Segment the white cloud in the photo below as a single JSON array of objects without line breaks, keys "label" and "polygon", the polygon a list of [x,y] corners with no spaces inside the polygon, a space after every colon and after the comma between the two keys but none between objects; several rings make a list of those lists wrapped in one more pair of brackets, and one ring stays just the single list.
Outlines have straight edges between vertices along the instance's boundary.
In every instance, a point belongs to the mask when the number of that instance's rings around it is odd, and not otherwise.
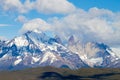
[{"label": "white cloud", "polygon": [[39,12],[50,13],[69,13],[74,11],[75,9],[74,5],[66,0],[37,0],[35,3],[35,7]]},{"label": "white cloud", "polygon": [[75,10],[75,6],[71,3],[66,0],[37,0],[33,1],[29,0],[25,0],[25,2],[23,3],[19,0],[0,0],[1,3],[0,4],[1,8],[2,6],[4,10],[7,11],[16,11],[20,13],[26,13],[30,11],[31,10],[36,10],[41,13],[48,13],[46,14],[51,13],[60,13],[64,14],[73,12]]},{"label": "white cloud", "polygon": [[20,15],[14,20],[17,21],[21,23],[25,23],[29,20],[25,17],[26,16]]},{"label": "white cloud", "polygon": [[0,24],[0,27],[10,26],[14,26],[15,25],[7,24]]},{"label": "white cloud", "polygon": [[22,9],[22,5],[20,1],[18,0],[0,0],[1,3],[0,4],[1,6],[2,4],[2,6],[5,11],[9,10],[13,11],[14,10],[18,10]]},{"label": "white cloud", "polygon": [[[54,22],[53,25],[55,25],[57,28],[61,28],[61,30],[66,30],[64,31],[66,35],[74,34],[77,38],[78,37],[84,41],[96,41],[103,42],[105,43],[113,46],[114,45],[120,45],[120,36],[119,38],[120,34],[120,17],[118,20],[118,16],[120,16],[120,15],[116,16],[117,13],[114,13],[108,10],[103,9],[91,8],[88,12],[81,10],[79,11],[69,15],[60,20]],[[61,27],[59,26],[62,26],[62,29]],[[60,30],[60,29],[57,29],[59,30]]]},{"label": "white cloud", "polygon": [[19,31],[23,33],[29,30],[31,31],[35,29],[42,30],[40,31],[49,30],[51,27],[52,26],[43,20],[39,18],[31,20],[24,24],[21,30]]},{"label": "white cloud", "polygon": [[112,11],[108,10],[95,8],[91,8],[89,11],[85,11],[80,9],[76,10],[75,12],[68,15],[64,17],[59,19],[60,18],[54,18],[48,19],[48,22],[46,22],[40,19],[36,19],[32,20],[25,24],[24,25],[22,29],[23,31],[24,29],[26,30],[38,28],[41,30],[48,30],[53,31],[57,34],[61,36],[63,38],[67,38],[71,35],[73,35],[77,38],[85,42],[88,41],[92,41],[103,42],[111,46],[115,46],[120,45],[120,14],[118,13],[113,13]]},{"label": "white cloud", "polygon": [[21,13],[25,13],[32,9],[33,4],[32,6],[33,3],[30,3],[30,0],[26,0],[24,4],[19,0],[0,0],[1,4],[0,2],[0,6],[4,9],[2,10],[8,11],[15,12],[13,11]]}]

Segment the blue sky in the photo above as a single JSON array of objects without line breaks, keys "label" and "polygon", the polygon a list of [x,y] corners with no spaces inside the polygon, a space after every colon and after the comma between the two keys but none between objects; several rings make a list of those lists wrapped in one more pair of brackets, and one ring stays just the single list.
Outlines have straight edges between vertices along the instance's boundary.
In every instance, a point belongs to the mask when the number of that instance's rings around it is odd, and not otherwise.
[{"label": "blue sky", "polygon": [[94,7],[102,8],[111,10],[116,12],[120,11],[120,0],[68,0],[78,7],[84,9],[85,10],[89,10],[89,8]]},{"label": "blue sky", "polygon": [[[67,33],[63,33],[63,34],[68,36],[73,34],[76,35],[77,33],[77,31],[75,29],[79,30],[78,32],[83,31],[82,30],[83,28],[78,26],[83,25],[89,26],[85,29],[91,28],[91,31],[84,30],[87,31],[81,35],[77,36],[78,37],[83,38],[83,41],[85,38],[89,38],[89,40],[92,40],[92,38],[96,38],[94,40],[102,41],[105,42],[109,42],[108,44],[114,45],[116,44],[120,44],[119,42],[116,42],[120,39],[118,37],[117,40],[113,41],[109,41],[109,39],[111,39],[111,37],[103,38],[114,33],[116,35],[112,37],[112,38],[115,37],[119,36],[119,29],[115,27],[119,26],[118,21],[119,23],[120,17],[120,0],[0,0],[1,1],[0,6],[0,38],[4,38],[11,39],[14,37],[19,35],[23,31],[26,29],[28,29],[28,24],[32,25],[34,25],[30,23],[31,21],[35,22],[38,21],[38,23],[42,26],[43,26],[50,23],[51,26],[58,26],[58,27],[44,28],[46,29],[52,29],[53,32],[55,28],[56,29],[60,29],[58,31],[63,30],[61,29],[66,30]],[[92,17],[94,18],[94,19],[87,23],[81,24],[83,23],[81,21],[79,25],[77,21],[85,20],[86,22],[87,20]],[[81,18],[81,15],[88,16],[87,19],[86,17],[82,17],[80,20],[75,17],[75,16],[79,16]],[[98,23],[101,26],[105,26],[105,29],[100,27],[99,26],[98,24],[94,25],[94,23]],[[97,38],[96,36],[91,38],[92,37],[88,37],[94,34],[97,34]],[[100,32],[98,33],[93,30],[96,29],[94,30],[100,29]],[[76,24],[72,24],[69,26],[69,24],[70,21]],[[64,24],[68,24],[67,26],[68,26],[67,28],[64,28],[66,25]],[[76,26],[73,28],[71,28],[71,25]],[[40,24],[39,22],[41,21],[43,22],[40,22],[45,24]],[[114,26],[107,27],[112,24]],[[92,26],[97,26],[99,27],[90,27]],[[29,27],[32,29],[34,29],[34,27]],[[41,27],[41,31],[42,30],[45,29],[43,28]],[[87,36],[90,32],[91,35]],[[101,22],[105,20],[102,25],[101,24],[103,23]],[[102,36],[104,32],[105,36]],[[73,17],[70,19],[69,18],[69,17]],[[98,21],[99,22],[94,22],[94,21]],[[72,18],[73,18],[73,22],[72,19]],[[110,30],[113,29],[115,30]],[[105,30],[106,28],[106,32]],[[108,32],[107,30],[108,28]]]}]

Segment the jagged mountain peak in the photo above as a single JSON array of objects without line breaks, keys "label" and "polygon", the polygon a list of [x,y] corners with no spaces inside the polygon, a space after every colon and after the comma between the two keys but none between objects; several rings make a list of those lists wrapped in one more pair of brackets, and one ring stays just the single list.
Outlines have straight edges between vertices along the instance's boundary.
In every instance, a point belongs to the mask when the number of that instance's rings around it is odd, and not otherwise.
[{"label": "jagged mountain peak", "polygon": [[87,64],[92,67],[97,67],[95,66],[99,67],[97,66],[101,67],[104,67],[111,64],[113,61],[117,61],[114,59],[118,59],[117,55],[116,57],[115,54],[108,46],[103,43],[92,42],[88,42],[85,44],[83,44],[83,45],[78,42],[79,43],[75,42],[77,43],[73,45],[70,45],[68,46],[69,50],[70,50],[74,53],[78,54],[81,59]]},{"label": "jagged mountain peak", "polygon": [[[11,68],[9,69],[17,69],[23,67],[30,67],[45,66],[49,66],[60,67],[64,65],[65,65],[72,69],[75,69],[83,67],[112,67],[111,63],[113,62],[117,64],[114,65],[120,66],[119,63],[119,58],[117,58],[109,47],[109,46],[106,45],[102,43],[93,42],[89,42],[85,44],[83,44],[80,42],[79,41],[75,42],[74,36],[72,36],[69,38],[67,47],[62,43],[62,39],[57,35],[53,37],[48,36],[46,33],[38,30],[32,30],[34,31],[29,31],[9,41],[5,42],[0,41],[0,69],[3,69],[3,67],[7,69]],[[5,64],[6,66],[3,65]],[[12,68],[11,67],[12,65]]]},{"label": "jagged mountain peak", "polygon": [[33,33],[38,34],[45,34],[45,33],[39,30],[35,29],[34,30],[30,30],[25,32],[24,34],[35,34]]},{"label": "jagged mountain peak", "polygon": [[[60,43],[62,43],[60,38],[58,36],[52,37],[47,36],[44,32],[32,31],[28,31],[22,35],[14,38],[15,39],[10,40],[5,47],[0,47],[1,51],[0,52],[0,68],[6,68],[12,66],[13,70],[15,68],[20,68],[19,66],[25,67],[29,67],[44,66],[48,66],[46,65],[60,67],[63,65],[66,65],[70,67],[68,68],[78,68],[84,66],[84,65],[82,61],[77,54],[74,54],[68,50],[65,46]],[[6,63],[7,66],[4,66],[3,63]],[[10,61],[9,63],[6,61]],[[76,65],[81,64],[78,66]],[[75,61],[77,60],[78,62]]]},{"label": "jagged mountain peak", "polygon": [[62,44],[62,42],[61,38],[57,35],[56,34],[54,38],[56,39],[56,42]]},{"label": "jagged mountain peak", "polygon": [[61,45],[62,42],[60,38],[60,37],[57,36],[57,35],[53,37],[49,36],[49,34],[48,34],[45,32],[44,32],[37,30],[32,30],[34,31],[29,31],[23,34],[26,36],[30,38],[34,41],[37,42],[35,41],[39,42],[51,44],[54,42],[56,43],[60,43]]},{"label": "jagged mountain peak", "polygon": [[68,44],[71,45],[75,44],[75,40],[73,35],[71,35],[68,40]]}]

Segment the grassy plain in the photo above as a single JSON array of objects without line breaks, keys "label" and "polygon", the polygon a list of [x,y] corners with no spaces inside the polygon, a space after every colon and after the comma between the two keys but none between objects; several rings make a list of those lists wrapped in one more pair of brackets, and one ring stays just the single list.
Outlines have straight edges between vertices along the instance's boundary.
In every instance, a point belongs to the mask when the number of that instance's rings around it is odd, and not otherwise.
[{"label": "grassy plain", "polygon": [[83,68],[75,70],[71,70],[66,68],[61,68],[45,67],[41,67],[37,68],[31,68],[22,70],[10,71],[0,71],[0,80],[120,80],[120,68]]}]

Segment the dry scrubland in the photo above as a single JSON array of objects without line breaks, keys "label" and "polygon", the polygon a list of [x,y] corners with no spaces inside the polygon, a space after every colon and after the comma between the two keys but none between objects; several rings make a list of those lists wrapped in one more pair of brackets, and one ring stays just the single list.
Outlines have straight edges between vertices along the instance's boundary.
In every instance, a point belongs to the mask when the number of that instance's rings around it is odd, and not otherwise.
[{"label": "dry scrubland", "polygon": [[76,70],[71,70],[66,68],[60,69],[61,68],[45,67],[39,67],[41,68],[36,68],[28,69],[13,71],[0,71],[0,80],[120,80],[120,69],[118,68],[111,69],[109,68],[104,69],[90,68],[83,68]]}]

